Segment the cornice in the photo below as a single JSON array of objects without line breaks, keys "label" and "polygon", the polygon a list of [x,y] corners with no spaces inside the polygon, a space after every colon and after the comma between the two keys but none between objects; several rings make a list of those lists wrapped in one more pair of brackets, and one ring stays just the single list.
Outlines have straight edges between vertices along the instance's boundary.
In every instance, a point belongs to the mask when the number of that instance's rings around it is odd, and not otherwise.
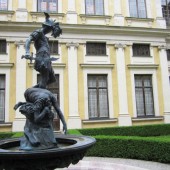
[{"label": "cornice", "polygon": [[[66,24],[60,23],[60,27],[62,28],[63,34],[66,33],[70,33],[75,34],[79,33],[80,34],[89,34],[112,35],[129,35],[140,36],[159,37],[168,38],[169,35],[170,37],[170,31],[169,29],[149,28],[135,27],[119,26],[115,26],[97,25],[77,24]],[[28,32],[34,31],[36,29],[40,28],[42,24],[41,22],[16,22],[0,21],[0,31],[15,32],[19,32],[23,31]]]}]

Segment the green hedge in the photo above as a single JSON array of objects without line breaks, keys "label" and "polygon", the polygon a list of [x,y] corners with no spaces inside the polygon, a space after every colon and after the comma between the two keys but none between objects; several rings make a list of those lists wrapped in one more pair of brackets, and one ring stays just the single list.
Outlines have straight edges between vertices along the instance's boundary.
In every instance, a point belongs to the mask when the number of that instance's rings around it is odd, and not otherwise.
[{"label": "green hedge", "polygon": [[0,132],[0,140],[10,138],[14,138],[23,136],[23,132]]},{"label": "green hedge", "polygon": [[88,151],[86,155],[88,156],[107,157],[121,158],[138,159],[143,160],[160,162],[165,163],[170,163],[170,142],[167,142],[155,139],[154,138],[136,137],[114,136],[116,137],[110,136],[95,136],[95,137],[97,141],[95,145],[90,149]]},{"label": "green hedge", "polygon": [[152,136],[157,136],[170,135],[170,124],[160,124],[158,125],[152,125],[138,126],[120,127],[116,127],[102,128],[84,129],[78,129],[79,132],[84,135],[91,136],[101,135],[118,136],[139,136],[143,137]]}]

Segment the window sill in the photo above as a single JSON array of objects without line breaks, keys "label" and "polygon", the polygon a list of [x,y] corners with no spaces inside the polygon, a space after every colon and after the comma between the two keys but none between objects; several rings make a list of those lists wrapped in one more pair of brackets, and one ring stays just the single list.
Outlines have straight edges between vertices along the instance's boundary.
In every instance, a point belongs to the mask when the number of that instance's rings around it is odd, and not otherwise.
[{"label": "window sill", "polygon": [[[52,63],[53,68],[54,67],[61,68],[65,68],[66,66],[66,64],[62,63]],[[30,68],[34,67],[34,63],[28,63],[28,65]],[[1,65],[0,64],[0,66],[1,66]]]},{"label": "window sill", "polygon": [[133,123],[134,122],[147,121],[153,121],[158,120],[162,120],[165,118],[162,116],[159,116],[155,117],[144,117],[138,118],[140,117],[134,118],[132,118]]},{"label": "window sill", "polygon": [[103,119],[93,120],[95,119],[91,120],[87,119],[89,120],[82,120],[82,123],[87,124],[100,123],[107,123],[112,122],[116,122],[119,120],[116,118],[112,119]]},{"label": "window sill", "polygon": [[87,55],[86,53],[85,57],[108,57],[108,55]]},{"label": "window sill", "polygon": [[0,63],[0,67],[7,67],[12,68],[14,65],[14,63]]},{"label": "window sill", "polygon": [[14,14],[16,12],[14,11],[2,10],[0,10],[0,14]]},{"label": "window sill", "polygon": [[131,57],[138,58],[138,57],[141,58],[152,58],[152,56],[133,56]]},{"label": "window sill", "polygon": [[82,18],[98,18],[107,19],[111,19],[111,16],[107,15],[98,15],[90,14],[92,15],[88,14],[80,14],[79,16]]},{"label": "window sill", "polygon": [[155,20],[152,18],[143,18],[129,17],[125,17],[126,20],[141,21],[146,22],[153,22]]},{"label": "window sill", "polygon": [[102,68],[107,69],[108,68],[113,69],[114,68],[114,64],[80,64],[80,67],[85,68]]},{"label": "window sill", "polygon": [[126,66],[130,69],[147,69],[145,68],[150,69],[156,69],[160,66],[157,64],[129,64]]},{"label": "window sill", "polygon": [[8,122],[6,123],[2,122],[2,124],[0,121],[0,127],[11,127],[12,126],[12,122]]}]

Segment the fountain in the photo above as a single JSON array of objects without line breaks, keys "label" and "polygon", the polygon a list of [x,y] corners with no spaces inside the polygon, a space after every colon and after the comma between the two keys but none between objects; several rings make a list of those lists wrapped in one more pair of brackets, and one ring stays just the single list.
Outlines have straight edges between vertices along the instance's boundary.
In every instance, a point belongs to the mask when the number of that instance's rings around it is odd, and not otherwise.
[{"label": "fountain", "polygon": [[[90,137],[85,136],[81,136],[67,135],[67,126],[62,112],[54,95],[50,91],[46,89],[47,85],[55,81],[55,75],[52,67],[51,62],[57,59],[50,57],[50,51],[47,37],[45,35],[51,32],[54,38],[58,37],[62,32],[61,28],[60,28],[58,23],[50,19],[49,13],[45,13],[46,21],[42,24],[42,28],[36,30],[32,33],[30,35],[26,42],[25,46],[26,54],[21,57],[22,58],[29,59],[30,61],[35,60],[34,65],[34,69],[40,73],[41,78],[40,82],[36,85],[28,89],[24,92],[25,102],[18,102],[14,107],[15,110],[19,109],[19,110],[26,118],[26,122],[24,128],[24,137],[20,138],[8,139],[0,141],[0,170],[53,170],[56,168],[61,168],[68,167],[71,163],[74,164],[78,163],[84,156],[88,148],[89,148],[95,143],[95,139]],[[59,135],[54,133],[52,124],[54,116],[53,110],[55,110],[63,125],[64,135]],[[33,40],[36,51],[36,57],[30,54],[30,45]]]}]

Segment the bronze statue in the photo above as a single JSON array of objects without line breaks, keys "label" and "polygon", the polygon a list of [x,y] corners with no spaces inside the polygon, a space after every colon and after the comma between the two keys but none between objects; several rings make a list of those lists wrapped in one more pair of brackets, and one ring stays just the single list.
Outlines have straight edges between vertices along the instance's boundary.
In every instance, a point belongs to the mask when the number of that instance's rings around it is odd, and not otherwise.
[{"label": "bronze statue", "polygon": [[[20,102],[14,106],[15,110],[19,108],[19,111],[26,117],[26,121],[24,129],[24,136],[21,141],[20,146],[20,150],[27,150],[46,149],[50,148],[57,147],[57,142],[54,135],[53,130],[52,122],[54,117],[54,114],[52,110],[52,106],[54,108],[63,124],[63,130],[66,135],[67,131],[67,127],[65,119],[54,95],[48,90],[46,88],[47,85],[55,81],[55,75],[52,67],[51,62],[55,58],[50,58],[50,50],[47,37],[45,35],[50,32],[52,32],[52,34],[55,38],[59,36],[62,32],[59,26],[59,23],[55,23],[55,21],[51,20],[49,14],[45,13],[46,21],[42,24],[42,28],[37,30],[30,34],[29,38],[26,41],[26,55],[21,57],[32,60],[35,60],[34,66],[35,70],[39,72],[41,76],[41,80],[38,84],[33,87],[26,90],[24,94],[26,102]],[[36,56],[34,59],[30,54],[30,47],[31,41],[33,41],[36,49]]]},{"label": "bronze statue", "polygon": [[[34,87],[46,88],[47,85],[56,81],[53,69],[51,65],[51,61],[56,59],[52,58],[50,58],[50,48],[48,43],[48,39],[45,35],[51,32],[53,33],[51,35],[55,38],[61,35],[62,33],[62,31],[60,27],[59,28],[59,23],[54,21],[50,19],[50,15],[48,13],[44,13],[46,18],[46,21],[42,24],[42,28],[38,29],[31,33],[29,37],[26,41],[25,48],[26,52],[25,56],[22,56],[22,58],[33,60],[32,59],[36,60],[35,61],[34,66],[35,70],[39,72],[41,76],[41,81]],[[33,40],[36,51],[36,57],[34,58],[31,56],[30,51],[30,45]]]}]

